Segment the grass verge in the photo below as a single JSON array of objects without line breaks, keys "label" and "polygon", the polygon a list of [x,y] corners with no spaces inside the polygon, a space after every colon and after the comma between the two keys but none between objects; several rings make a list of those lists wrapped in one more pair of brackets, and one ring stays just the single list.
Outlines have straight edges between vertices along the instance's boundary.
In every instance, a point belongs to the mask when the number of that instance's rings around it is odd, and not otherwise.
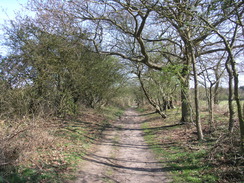
[{"label": "grass verge", "polygon": [[[197,136],[194,126],[188,126],[177,124],[180,119],[180,115],[175,108],[174,110],[168,111],[168,118],[164,120],[157,116],[157,114],[143,115],[146,119],[142,126],[144,130],[144,137],[146,141],[152,149],[157,157],[164,165],[173,178],[173,182],[182,183],[188,182],[191,183],[199,183],[206,182],[210,183],[221,182],[243,182],[243,174],[241,169],[243,168],[243,161],[234,162],[236,154],[230,154],[228,148],[232,148],[232,151],[239,148],[235,145],[226,147],[222,144],[230,145],[229,141],[227,142],[222,141],[220,145],[219,143],[221,135],[226,133],[226,123],[221,120],[218,122],[218,129],[217,129],[209,135],[207,122],[203,121],[203,127],[205,134],[205,140],[201,142],[197,141]],[[219,150],[215,152],[215,148],[219,148]],[[214,151],[214,156],[211,155]]]},{"label": "grass verge", "polygon": [[84,109],[77,117],[68,117],[64,119],[52,118],[54,119],[22,119],[17,122],[7,121],[0,128],[0,134],[1,138],[0,143],[1,147],[0,162],[0,183],[9,183],[44,182],[57,183],[75,179],[77,165],[82,161],[82,158],[94,141],[98,140],[102,137],[102,132],[117,118],[124,112],[122,110],[114,107],[111,107],[98,110]]}]

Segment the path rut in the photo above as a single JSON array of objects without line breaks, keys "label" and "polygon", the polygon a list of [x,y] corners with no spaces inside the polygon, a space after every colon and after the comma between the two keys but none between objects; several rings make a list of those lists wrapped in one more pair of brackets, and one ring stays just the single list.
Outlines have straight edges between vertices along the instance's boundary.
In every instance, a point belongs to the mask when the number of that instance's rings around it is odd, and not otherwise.
[{"label": "path rut", "polygon": [[143,131],[141,128],[141,124],[144,120],[143,117],[138,115],[133,109],[128,109],[125,113],[121,119],[116,121],[113,127],[109,128],[104,131],[104,137],[102,141],[97,144],[95,150],[93,152],[89,152],[84,158],[84,162],[79,172],[78,173],[78,177],[75,183],[102,183],[106,182],[113,183],[164,183],[171,182],[171,180],[168,176],[164,168],[162,168],[163,165],[156,160],[153,154],[144,140],[143,135]]}]

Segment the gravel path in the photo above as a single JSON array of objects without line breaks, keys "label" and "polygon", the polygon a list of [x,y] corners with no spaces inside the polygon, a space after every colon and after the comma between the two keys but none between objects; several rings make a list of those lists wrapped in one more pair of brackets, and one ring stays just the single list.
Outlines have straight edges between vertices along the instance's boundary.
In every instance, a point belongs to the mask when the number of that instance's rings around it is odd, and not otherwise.
[{"label": "gravel path", "polygon": [[102,141],[97,144],[95,149],[93,152],[89,152],[85,157],[85,160],[78,173],[78,177],[75,183],[102,183],[106,182],[113,183],[165,183],[170,182],[170,178],[167,175],[166,171],[159,162],[156,161],[151,151],[148,147],[143,138],[143,131],[141,128],[141,124],[143,121],[143,117],[139,116],[134,110],[130,109],[125,112],[123,117],[115,123],[113,127],[107,129],[104,133],[104,137]]}]

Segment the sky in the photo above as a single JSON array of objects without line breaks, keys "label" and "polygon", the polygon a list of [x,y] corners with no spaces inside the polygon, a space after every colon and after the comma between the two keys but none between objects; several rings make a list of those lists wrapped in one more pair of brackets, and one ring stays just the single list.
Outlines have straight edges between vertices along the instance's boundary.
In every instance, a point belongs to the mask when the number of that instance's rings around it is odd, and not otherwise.
[{"label": "sky", "polygon": [[[15,15],[15,12],[17,12],[21,10],[23,5],[27,4],[28,0],[0,0],[0,40],[2,36],[1,25],[4,24],[4,20],[7,20],[14,19]],[[241,73],[239,79],[239,86],[244,86],[244,73]],[[0,54],[4,55],[4,49],[1,45],[0,48]],[[240,62],[244,62],[244,60],[239,60]]]},{"label": "sky", "polygon": [[27,4],[28,0],[0,0],[0,22],[1,24],[4,23],[4,20],[13,18],[15,14],[14,12],[19,10],[21,10],[22,6],[22,5]]},{"label": "sky", "polygon": [[[15,13],[21,10],[23,5],[27,4],[28,0],[0,0],[0,42],[3,37],[2,24],[3,26],[6,20],[10,20],[15,18]],[[0,55],[2,55],[6,54],[6,48],[0,45]]]}]

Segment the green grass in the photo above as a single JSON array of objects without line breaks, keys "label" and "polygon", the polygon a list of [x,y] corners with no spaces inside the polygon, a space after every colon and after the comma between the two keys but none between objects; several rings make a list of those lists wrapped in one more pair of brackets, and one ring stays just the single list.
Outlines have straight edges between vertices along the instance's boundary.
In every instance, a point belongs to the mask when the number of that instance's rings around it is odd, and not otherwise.
[{"label": "green grass", "polygon": [[[228,134],[228,100],[220,101],[220,104],[214,107],[214,120],[212,129],[210,129],[208,109],[206,102],[202,101],[201,110],[201,121],[204,134],[204,140],[199,142],[197,138],[196,126],[192,125],[175,125],[181,120],[180,108],[166,111],[168,117],[165,119],[155,118],[157,114],[150,114],[144,115],[146,119],[142,126],[144,129],[145,139],[159,159],[168,170],[173,178],[173,182],[186,183],[186,182],[195,183],[199,183],[206,182],[210,183],[221,182],[243,182],[243,159],[240,155],[238,122],[236,122],[236,126],[233,133],[229,138]],[[233,100],[234,106],[236,110],[236,104]],[[244,102],[243,100],[241,105],[243,106]],[[235,114],[237,119],[237,111]],[[141,114],[145,114],[145,110],[144,112]]]},{"label": "green grass", "polygon": [[64,177],[61,175],[57,174],[54,169],[52,171],[50,167],[48,171],[42,170],[44,171],[37,170],[30,168],[18,167],[10,174],[7,176],[3,178],[1,176],[0,181],[2,183],[7,183],[5,182],[12,183],[24,183],[28,182],[32,183],[39,182],[61,183]]},{"label": "green grass", "polygon": [[[167,148],[162,145],[159,145],[160,143],[156,134],[155,136],[155,128],[152,132],[149,127],[149,123],[145,123],[141,126],[143,126],[145,134],[145,141],[149,144],[153,151],[161,162],[168,168],[173,179],[173,182],[182,183],[187,183],[185,182],[194,183],[200,183],[205,182],[212,183],[216,182],[218,178],[216,176],[209,174],[202,174],[212,167],[210,167],[204,163],[205,150],[194,151],[190,152],[185,150],[184,148],[180,147],[178,143],[172,144]],[[172,132],[175,127],[173,127]]]},{"label": "green grass", "polygon": [[107,119],[113,120],[117,120],[116,119],[124,114],[124,109],[119,108],[117,107],[111,106],[107,106],[102,108],[99,110],[99,113],[101,113],[105,115]]},{"label": "green grass", "polygon": [[141,112],[141,113],[145,111],[145,109],[141,108],[136,108],[136,111]]}]

